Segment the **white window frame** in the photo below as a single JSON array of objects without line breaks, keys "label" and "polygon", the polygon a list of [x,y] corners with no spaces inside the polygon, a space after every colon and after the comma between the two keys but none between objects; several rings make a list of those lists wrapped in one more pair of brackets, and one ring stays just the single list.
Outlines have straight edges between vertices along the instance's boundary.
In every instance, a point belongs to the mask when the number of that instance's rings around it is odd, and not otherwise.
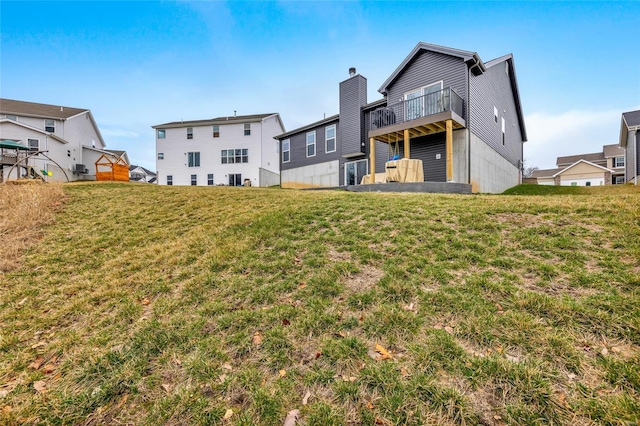
[{"label": "white window frame", "polygon": [[505,142],[506,136],[505,137],[506,129],[506,122],[504,117],[502,117],[502,123],[501,121],[502,127],[502,145],[505,146]]},{"label": "white window frame", "polygon": [[187,130],[187,139],[193,139],[193,127],[188,127]]},{"label": "white window frame", "polygon": [[157,139],[165,139],[166,137],[166,129],[157,129]]},{"label": "white window frame", "polygon": [[[365,173],[365,175],[369,174],[369,163],[368,159],[363,159],[359,160],[351,161],[344,163],[344,171],[345,169],[344,177],[344,185],[347,186],[348,184],[347,180],[348,178],[347,173],[347,169],[348,165],[353,164],[357,171],[357,169],[356,164],[360,162],[365,162],[366,166]],[[361,180],[363,176],[356,176],[357,180],[354,184],[359,185]]]},{"label": "white window frame", "polygon": [[[282,163],[289,163],[290,161],[290,139],[286,139],[282,141]],[[288,154],[286,161],[285,158],[285,153]]]},{"label": "white window frame", "polygon": [[15,121],[17,122],[18,120],[16,115],[5,115],[5,118],[9,120]]},{"label": "white window frame", "polygon": [[[335,124],[330,126],[325,127],[325,153],[328,153],[335,152],[337,148],[336,137],[336,126]],[[333,140],[333,144],[334,146],[332,150],[328,150],[328,143],[332,138]],[[329,138],[328,132],[333,129],[333,137]]]},{"label": "white window frame", "polygon": [[157,155],[157,159],[159,160],[163,160],[164,158],[164,153],[162,152],[158,152]]},{"label": "white window frame", "polygon": [[244,123],[244,136],[250,136],[251,134],[251,123]]},{"label": "white window frame", "polygon": [[213,173],[209,173],[207,176],[207,185],[209,186],[213,186],[214,184],[214,175]]},{"label": "white window frame", "polygon": [[625,179],[624,175],[618,175],[613,177],[612,184],[623,184],[625,183]]},{"label": "white window frame", "polygon": [[[44,126],[45,131],[51,133],[55,133],[55,127],[56,129],[55,120],[51,119],[45,119],[44,122],[45,123]],[[51,126],[48,126],[48,122],[52,123],[51,124]],[[48,130],[48,128],[52,128],[54,130]]]},{"label": "white window frame", "polygon": [[[306,133],[306,157],[308,158],[315,157],[316,155],[316,130],[309,132]],[[309,156],[309,147],[313,145],[313,154]],[[313,135],[313,140],[314,141],[310,142],[309,137]]]},{"label": "white window frame", "polygon": [[[618,168],[619,167],[624,167],[625,165],[625,157],[615,157],[614,160],[614,167]],[[619,161],[620,160],[622,161]]]},{"label": "white window frame", "polygon": [[219,138],[220,136],[220,126],[218,125],[213,125],[213,138]]},{"label": "white window frame", "polygon": [[188,159],[187,157],[188,162],[187,164],[189,168],[200,167],[200,152],[189,152],[187,153]]},{"label": "white window frame", "polygon": [[[36,152],[40,150],[40,139],[36,138],[28,138],[27,141],[27,146],[29,147],[29,151],[32,152]],[[33,141],[37,142],[37,146],[34,148],[31,143]]]},{"label": "white window frame", "polygon": [[173,175],[167,175],[167,184],[168,186],[172,186],[173,184]]},{"label": "white window frame", "polygon": [[191,174],[190,179],[190,185],[193,186],[197,186],[197,174]]}]

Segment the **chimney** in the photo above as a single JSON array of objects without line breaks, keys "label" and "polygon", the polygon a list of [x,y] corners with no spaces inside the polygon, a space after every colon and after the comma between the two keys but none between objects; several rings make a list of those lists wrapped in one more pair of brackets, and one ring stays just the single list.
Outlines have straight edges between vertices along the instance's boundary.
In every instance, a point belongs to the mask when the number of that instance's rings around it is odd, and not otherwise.
[{"label": "chimney", "polygon": [[364,119],[362,111],[362,106],[367,104],[367,79],[361,75],[356,75],[356,69],[353,67],[349,69],[350,77],[339,84],[339,108],[340,124],[338,128],[338,145],[341,151],[341,155],[346,156],[361,154],[365,152],[364,137],[362,130],[364,127]]},{"label": "chimney", "polygon": [[350,69],[349,67],[349,73],[350,77],[352,77],[356,75],[356,69],[355,67],[351,67]]},{"label": "chimney", "polygon": [[234,117],[236,117],[236,110],[234,110]]}]

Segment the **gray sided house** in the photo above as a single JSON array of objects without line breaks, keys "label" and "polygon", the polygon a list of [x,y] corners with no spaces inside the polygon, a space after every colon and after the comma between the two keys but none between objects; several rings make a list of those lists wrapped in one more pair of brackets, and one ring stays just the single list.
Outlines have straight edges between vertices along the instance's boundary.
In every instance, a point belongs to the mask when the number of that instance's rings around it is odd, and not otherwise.
[{"label": "gray sided house", "polygon": [[375,164],[376,181],[384,174],[386,161],[392,157],[422,160],[424,181],[469,184],[474,192],[497,193],[520,183],[524,143],[527,139],[513,59],[511,54],[484,63],[476,53],[424,43],[419,43],[381,86],[378,90],[384,97],[369,104],[367,98],[367,79],[350,68],[350,77],[339,84],[339,114],[276,136],[281,145],[281,185],[286,188],[334,187],[360,184],[363,176],[373,172],[371,164]]},{"label": "gray sided house", "polygon": [[625,168],[625,182],[638,185],[640,181],[640,110],[628,112],[622,114],[619,147],[626,149]]}]

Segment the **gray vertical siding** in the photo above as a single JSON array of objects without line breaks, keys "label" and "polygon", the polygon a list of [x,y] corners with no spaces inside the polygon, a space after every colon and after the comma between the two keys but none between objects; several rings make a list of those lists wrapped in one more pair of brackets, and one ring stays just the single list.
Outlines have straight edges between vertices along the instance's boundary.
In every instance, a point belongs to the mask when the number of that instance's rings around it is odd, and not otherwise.
[{"label": "gray vertical siding", "polygon": [[[517,168],[518,161],[522,159],[522,136],[510,78],[505,71],[505,62],[498,63],[487,69],[485,73],[478,76],[470,75],[469,80],[470,99],[469,104],[469,118],[466,126],[476,135]],[[502,127],[501,120],[502,116],[506,119],[505,146],[502,145]],[[498,110],[498,124],[494,120],[494,105]],[[508,72],[513,72],[511,68]]]},{"label": "gray vertical siding", "polygon": [[[281,170],[287,170],[299,167],[341,159],[340,152],[340,148],[338,135],[341,124],[338,120],[322,124],[311,129],[302,131],[289,137],[290,143],[290,161],[287,163],[282,163],[282,141],[280,142],[281,146],[280,153]],[[329,153],[325,153],[325,128],[334,124],[336,125],[336,151]],[[306,133],[316,131],[316,155],[313,157],[306,157]]]},{"label": "gray vertical siding", "polygon": [[338,143],[340,155],[351,154],[357,152],[362,152],[361,141],[362,130],[364,125],[363,119],[362,108],[367,102],[367,79],[360,75],[356,75],[340,83],[339,90],[339,106],[340,128],[338,133],[339,145]]},{"label": "gray vertical siding", "polygon": [[405,93],[442,80],[444,88],[450,87],[467,103],[466,77],[467,67],[462,58],[455,57],[439,53],[427,51],[424,51],[418,55],[414,59],[409,65],[388,88],[388,103],[392,104],[397,102],[404,98]]},{"label": "gray vertical siding", "polygon": [[640,163],[640,132],[636,131],[637,132],[627,132],[627,142],[625,154],[625,180],[628,182],[632,181],[636,175],[636,165]]}]

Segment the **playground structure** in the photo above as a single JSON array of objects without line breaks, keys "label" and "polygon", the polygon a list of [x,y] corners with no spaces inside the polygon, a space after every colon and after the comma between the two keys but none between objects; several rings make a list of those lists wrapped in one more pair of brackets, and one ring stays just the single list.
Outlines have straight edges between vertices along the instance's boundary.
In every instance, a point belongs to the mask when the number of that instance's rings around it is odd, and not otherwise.
[{"label": "playground structure", "polygon": [[45,181],[45,176],[51,176],[51,173],[46,170],[38,170],[29,164],[29,160],[39,156],[46,158],[60,168],[68,182],[69,180],[65,171],[61,168],[59,164],[46,155],[46,151],[34,151],[14,140],[4,139],[0,141],[0,184],[8,181],[14,173],[16,180],[25,179],[37,179]]}]

